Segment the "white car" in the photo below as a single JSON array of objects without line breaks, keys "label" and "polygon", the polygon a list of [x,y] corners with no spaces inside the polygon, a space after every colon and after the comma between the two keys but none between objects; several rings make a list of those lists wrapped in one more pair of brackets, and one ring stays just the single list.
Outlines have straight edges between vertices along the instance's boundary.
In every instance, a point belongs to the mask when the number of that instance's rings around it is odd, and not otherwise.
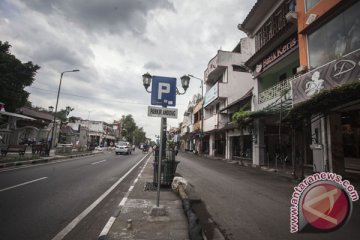
[{"label": "white car", "polygon": [[115,152],[116,156],[118,154],[127,154],[127,155],[131,154],[131,147],[130,145],[126,143],[121,143],[123,144],[117,145],[115,147]]},{"label": "white car", "polygon": [[97,148],[96,146],[94,150],[97,151],[103,151],[103,148],[101,146],[97,146]]}]

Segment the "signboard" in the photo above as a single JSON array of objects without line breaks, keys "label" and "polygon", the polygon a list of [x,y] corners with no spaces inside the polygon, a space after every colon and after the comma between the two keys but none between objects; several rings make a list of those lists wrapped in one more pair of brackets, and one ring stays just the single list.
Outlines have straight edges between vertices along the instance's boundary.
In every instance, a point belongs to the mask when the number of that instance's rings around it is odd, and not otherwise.
[{"label": "signboard", "polygon": [[218,98],[218,83],[217,83],[207,92],[206,93],[204,99],[204,107],[205,107]]},{"label": "signboard", "polygon": [[158,107],[148,106],[148,116],[151,117],[156,117],[169,118],[173,118],[177,119],[178,115],[178,109],[172,108],[164,108]]},{"label": "signboard", "polygon": [[157,76],[153,76],[152,81],[151,103],[151,105],[158,105],[166,107],[167,106],[175,106],[176,104],[176,78],[163,77]]},{"label": "signboard", "polygon": [[292,81],[293,101],[293,105],[307,100],[324,89],[330,90],[336,86],[348,83],[359,81],[360,77],[360,49],[347,55],[342,58],[335,60],[321,67],[315,69],[307,73]]},{"label": "signboard", "polygon": [[289,38],[278,47],[274,50],[268,55],[259,63],[257,65],[255,70],[258,74],[259,73],[265,70],[267,67],[278,59],[279,59],[283,56],[288,52],[298,46],[297,36],[293,36]]}]

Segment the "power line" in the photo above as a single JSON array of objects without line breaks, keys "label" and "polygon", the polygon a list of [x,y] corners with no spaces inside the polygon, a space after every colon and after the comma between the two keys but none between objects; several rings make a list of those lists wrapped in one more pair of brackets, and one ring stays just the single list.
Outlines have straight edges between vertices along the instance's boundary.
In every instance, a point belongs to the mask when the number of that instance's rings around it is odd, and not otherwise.
[{"label": "power line", "polygon": [[[101,98],[85,96],[74,94],[67,93],[65,92],[61,92],[61,95],[65,95],[75,97],[89,99],[102,101],[106,102],[110,102],[126,104],[139,105],[143,105],[147,106],[150,104],[132,102],[122,100],[110,99]],[[30,86],[28,87],[30,88],[42,91],[48,93],[53,94],[57,94],[57,91],[53,90],[44,89],[36,87]],[[186,105],[184,104],[176,104],[179,105]]]}]

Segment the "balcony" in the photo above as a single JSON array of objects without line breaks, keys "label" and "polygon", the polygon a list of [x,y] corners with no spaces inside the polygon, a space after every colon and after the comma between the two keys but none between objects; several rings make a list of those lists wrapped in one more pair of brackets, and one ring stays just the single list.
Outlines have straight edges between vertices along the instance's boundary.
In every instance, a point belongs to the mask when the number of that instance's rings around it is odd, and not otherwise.
[{"label": "balcony", "polygon": [[219,50],[216,56],[209,61],[207,69],[205,71],[205,83],[210,84],[214,83],[221,75],[225,72],[226,68],[232,65],[243,65],[244,63],[247,59],[247,55],[243,55],[239,53],[222,51],[223,50]]},{"label": "balcony", "polygon": [[207,132],[220,129],[224,127],[228,121],[228,116],[225,114],[215,114],[211,116],[211,117],[204,120],[204,132]]},{"label": "balcony", "polygon": [[193,124],[193,131],[201,131],[201,120]]},{"label": "balcony", "polygon": [[263,105],[264,104],[268,105],[269,104],[273,101],[277,99],[285,93],[288,92],[289,96],[291,96],[290,90],[291,86],[291,81],[295,78],[291,77],[279,83],[264,91],[259,93],[258,102],[259,105]]}]

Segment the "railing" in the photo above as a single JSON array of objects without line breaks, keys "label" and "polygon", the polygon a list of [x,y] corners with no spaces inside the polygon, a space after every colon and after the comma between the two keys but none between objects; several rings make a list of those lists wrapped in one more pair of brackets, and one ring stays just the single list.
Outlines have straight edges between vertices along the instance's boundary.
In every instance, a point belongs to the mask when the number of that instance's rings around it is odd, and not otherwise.
[{"label": "railing", "polygon": [[0,135],[2,138],[2,142],[0,142],[0,144],[10,144],[12,139],[11,140],[12,136],[12,135],[14,131],[6,130],[0,130]]},{"label": "railing", "polygon": [[258,103],[261,104],[268,101],[281,96],[283,93],[291,88],[291,84],[290,82],[292,81],[293,77],[290,78],[285,80],[260,93],[259,94],[259,98]]}]

